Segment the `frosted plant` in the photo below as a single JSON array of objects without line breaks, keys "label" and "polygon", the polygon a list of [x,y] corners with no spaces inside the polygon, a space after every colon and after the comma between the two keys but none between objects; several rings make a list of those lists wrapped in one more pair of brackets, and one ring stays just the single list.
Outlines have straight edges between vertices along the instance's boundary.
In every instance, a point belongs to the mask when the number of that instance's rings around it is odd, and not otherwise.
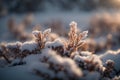
[{"label": "frosted plant", "polygon": [[37,51],[39,51],[39,47],[37,43],[38,42],[32,41],[28,41],[24,42],[20,48],[21,52],[20,57],[22,58],[30,54],[37,54]]},{"label": "frosted plant", "polygon": [[40,48],[44,48],[45,44],[45,43],[47,40],[48,36],[51,31],[51,29],[46,29],[46,30],[42,32],[40,31],[34,31],[32,32],[36,39],[36,41],[39,45]]},{"label": "frosted plant", "polygon": [[[81,48],[85,46],[86,44],[84,40],[82,39],[85,39],[87,36],[88,31],[83,31],[85,32],[79,33],[77,31],[77,23],[73,21],[73,22],[70,23],[70,30],[68,34],[69,37],[68,42],[67,40],[65,45],[66,47],[66,51],[67,49],[70,53],[70,54],[75,51],[76,51]],[[72,53],[72,55],[73,55],[73,54]]]},{"label": "frosted plant", "polygon": [[[120,50],[119,49],[116,51],[109,50],[102,55],[100,55],[100,57],[102,60],[102,61],[105,65],[104,64],[105,68],[105,69],[104,73],[107,75],[104,75],[110,77],[108,78],[112,78],[116,75],[119,75],[120,73],[120,66],[117,64],[120,64]],[[108,65],[109,65],[109,66],[108,67]]]},{"label": "frosted plant", "polygon": [[87,45],[85,41],[84,40],[87,36],[88,31],[83,31],[85,32],[79,33],[77,31],[77,23],[73,21],[73,22],[70,23],[70,30],[68,34],[69,38],[68,40],[57,39],[52,42],[48,42],[44,45],[47,47],[51,48],[59,53],[61,54],[59,55],[66,56],[71,56],[69,57],[73,58],[74,54],[72,54],[73,52],[79,50],[86,49],[87,48],[86,44]]},{"label": "frosted plant", "polygon": [[86,70],[90,71],[96,71],[100,72],[103,71],[103,67],[102,62],[98,56],[96,55],[94,55],[89,52],[85,51],[86,52],[80,52],[80,53],[75,55],[73,59],[74,59],[79,66],[84,70],[88,69]]},{"label": "frosted plant", "polygon": [[27,50],[31,52],[36,49],[38,48],[38,44],[34,41],[26,41],[28,42],[24,42],[21,47],[20,46],[21,51]]},{"label": "frosted plant", "polygon": [[9,58],[13,58],[14,59],[18,57],[21,52],[20,48],[22,45],[22,43],[20,42],[13,42],[15,43],[10,43],[6,44],[6,49],[9,51],[5,54],[9,56]]}]

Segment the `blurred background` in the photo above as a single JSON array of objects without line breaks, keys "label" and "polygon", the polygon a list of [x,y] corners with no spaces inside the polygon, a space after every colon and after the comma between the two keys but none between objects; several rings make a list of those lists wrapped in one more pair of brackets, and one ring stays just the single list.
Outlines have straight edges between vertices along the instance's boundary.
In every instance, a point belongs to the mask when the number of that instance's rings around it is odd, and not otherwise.
[{"label": "blurred background", "polygon": [[78,23],[79,31],[88,30],[89,34],[87,40],[86,40],[88,44],[88,50],[94,53],[98,54],[109,49],[113,49],[114,50],[120,48],[120,0],[0,0],[0,43],[3,42],[8,42],[21,41],[23,42],[27,40],[31,40],[32,36],[31,32],[34,30],[43,30],[48,28],[52,28],[53,35],[52,33],[51,36],[56,37],[62,36],[67,37],[67,34],[69,30],[69,24],[71,21],[75,21]]}]

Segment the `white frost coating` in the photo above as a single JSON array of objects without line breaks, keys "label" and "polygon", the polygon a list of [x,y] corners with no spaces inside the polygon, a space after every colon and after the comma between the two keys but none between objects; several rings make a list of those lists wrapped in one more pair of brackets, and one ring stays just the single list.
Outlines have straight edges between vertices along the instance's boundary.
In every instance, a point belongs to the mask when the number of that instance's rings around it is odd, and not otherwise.
[{"label": "white frost coating", "polygon": [[77,23],[74,21],[73,21],[68,25],[73,26],[77,29]]},{"label": "white frost coating", "polygon": [[[80,69],[72,59],[62,57],[58,55],[53,51],[51,49],[45,48],[47,49],[43,49],[41,54],[30,55],[23,59],[23,62],[24,60],[27,64],[28,67],[29,65],[29,69],[41,71],[39,72],[43,74],[48,74],[51,78],[57,76],[55,77],[60,77],[65,80],[68,79],[69,76],[76,77],[74,76],[81,77],[82,73]],[[65,73],[62,69],[60,72],[59,69],[61,67],[61,65],[66,72],[67,70],[67,74],[65,74]],[[50,64],[51,62],[54,69],[50,69]],[[59,72],[57,73],[54,72],[54,70],[58,70]],[[47,58],[47,59],[45,62],[44,59]],[[68,76],[65,76],[66,75]]]},{"label": "white frost coating", "polygon": [[21,51],[27,50],[32,51],[36,49],[37,49],[38,45],[37,42],[33,41],[26,41],[28,42],[24,42],[22,46],[20,47]]},{"label": "white frost coating", "polygon": [[[52,62],[54,65],[58,64],[64,66],[64,67],[68,72],[69,75],[74,76],[71,74],[76,74],[77,76],[81,76],[82,74],[80,70],[77,66],[75,62],[71,59],[67,58],[63,58],[55,53],[56,52],[51,52],[50,50],[46,49],[46,50],[50,52],[46,53],[49,55],[48,62]],[[42,54],[43,54],[46,52],[44,51]],[[58,66],[53,66],[56,67]]]},{"label": "white frost coating", "polygon": [[63,42],[59,39],[54,40],[56,41],[50,42],[46,42],[45,47],[48,48],[54,46],[52,47],[64,46]]},{"label": "white frost coating", "polygon": [[99,57],[102,59],[103,63],[105,63],[108,59],[109,61],[109,59],[114,61],[115,65],[115,68],[118,72],[120,69],[120,65],[119,67],[120,61],[120,49],[116,51],[114,51],[110,50],[105,53]]},{"label": "white frost coating", "polygon": [[7,46],[9,48],[17,48],[19,45],[19,47],[23,45],[22,44],[21,42],[17,42],[13,43],[8,43]]},{"label": "white frost coating", "polygon": [[85,56],[75,55],[74,60],[79,62],[79,61],[83,62],[88,59],[89,59],[89,56]]},{"label": "white frost coating", "polygon": [[56,53],[50,49],[47,48],[42,50],[42,54],[40,56],[40,60],[43,60],[45,58],[49,58],[53,56],[55,56]]},{"label": "white frost coating", "polygon": [[73,30],[75,30],[75,34],[77,31],[77,23],[74,21],[73,21],[69,24],[70,26],[70,31]]},{"label": "white frost coating", "polygon": [[81,55],[75,55],[73,59],[78,62],[83,62],[88,60],[91,61],[91,60],[95,63],[99,63],[97,64],[102,65],[102,62],[99,56],[96,55],[91,53],[92,52],[84,51],[83,51],[79,54]]},{"label": "white frost coating", "polygon": [[63,61],[61,57],[59,56],[54,55],[57,57],[53,57],[53,56],[48,59],[48,63],[49,62],[56,64],[62,64],[62,60]]},{"label": "white frost coating", "polygon": [[47,29],[42,33],[42,31],[37,31],[39,30],[32,31],[32,34],[37,38],[38,38],[40,34],[45,34],[44,35],[46,38],[51,31],[51,28],[50,28],[48,29]]},{"label": "white frost coating", "polygon": [[39,62],[40,58],[40,54],[37,54],[35,55],[32,54],[28,56],[23,59],[23,62],[26,62],[26,64],[31,64],[35,62]]},{"label": "white frost coating", "polygon": [[36,31],[32,31],[32,34],[37,38],[40,33],[43,33],[41,31],[35,30]]},{"label": "white frost coating", "polygon": [[92,55],[92,53],[88,51],[81,51],[80,54],[82,56],[88,56]]},{"label": "white frost coating", "polygon": [[43,34],[47,34],[51,32],[51,28],[46,29],[43,33]]},{"label": "white frost coating", "polygon": [[35,55],[30,55],[23,59],[24,63],[25,61],[27,65],[29,70],[35,69],[39,71],[44,74],[49,74],[51,76],[49,77],[54,77],[54,75],[55,75],[53,71],[52,71],[48,68],[49,66],[49,64],[40,62],[40,60],[41,56],[40,58],[41,54],[37,54]]},{"label": "white frost coating", "polygon": [[88,31],[84,31],[81,33],[83,37],[81,38],[84,39],[88,36]]},{"label": "white frost coating", "polygon": [[78,76],[82,76],[82,71],[81,73],[80,67],[79,69],[75,62],[71,59],[67,58],[64,58],[64,60],[63,65],[68,72],[68,74],[71,76],[75,76],[73,74],[77,75]]}]

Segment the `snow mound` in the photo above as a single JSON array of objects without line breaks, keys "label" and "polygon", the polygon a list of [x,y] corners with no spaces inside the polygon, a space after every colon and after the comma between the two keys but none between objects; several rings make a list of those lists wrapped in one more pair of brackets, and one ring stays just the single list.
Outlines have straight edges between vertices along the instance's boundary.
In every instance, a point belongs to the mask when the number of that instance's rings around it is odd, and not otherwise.
[{"label": "snow mound", "polygon": [[32,51],[38,48],[38,46],[37,42],[33,41],[26,41],[28,42],[24,42],[20,48],[21,51],[28,50],[28,51]]}]

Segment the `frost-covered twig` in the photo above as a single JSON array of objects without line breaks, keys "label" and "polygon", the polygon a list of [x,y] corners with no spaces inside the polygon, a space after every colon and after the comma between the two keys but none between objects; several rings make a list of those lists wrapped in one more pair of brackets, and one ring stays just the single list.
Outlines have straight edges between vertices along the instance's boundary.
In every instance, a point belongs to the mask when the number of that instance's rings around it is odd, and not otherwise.
[{"label": "frost-covered twig", "polygon": [[[88,31],[83,31],[85,32],[79,33],[77,31],[77,23],[73,21],[73,22],[70,23],[70,30],[68,34],[69,38],[67,42],[66,40],[66,51],[67,49],[70,53],[70,54],[75,51],[76,51],[81,48],[85,46],[86,44],[84,40],[82,39],[85,39],[87,37]],[[72,58],[73,53],[71,56]],[[86,46],[86,48],[87,48],[87,47]]]},{"label": "frost-covered twig", "polygon": [[47,40],[48,36],[51,31],[51,29],[47,29],[43,32],[39,31],[34,31],[32,32],[36,39],[36,41],[39,45],[40,48],[44,48],[45,44],[45,43]]},{"label": "frost-covered twig", "polygon": [[7,52],[8,54],[8,49],[7,49],[5,44],[3,43],[2,42],[0,49],[0,57],[3,57],[8,63],[12,63],[11,62],[9,59],[6,55]]}]

